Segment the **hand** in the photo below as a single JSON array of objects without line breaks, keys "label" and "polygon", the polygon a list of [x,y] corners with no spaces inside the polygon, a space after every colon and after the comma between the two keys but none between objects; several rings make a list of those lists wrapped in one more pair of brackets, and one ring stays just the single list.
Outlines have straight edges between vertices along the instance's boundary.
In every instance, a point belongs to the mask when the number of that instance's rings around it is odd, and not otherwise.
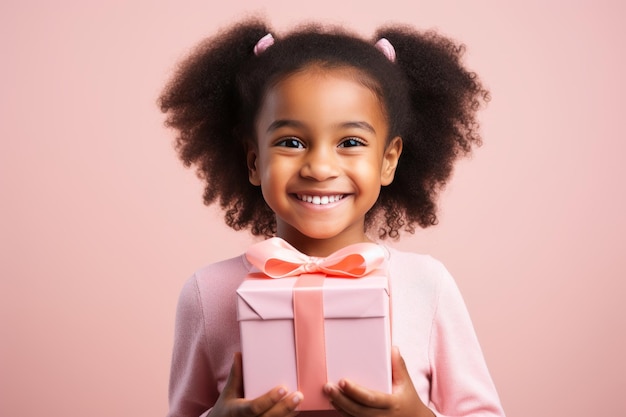
[{"label": "hand", "polygon": [[228,379],[224,388],[213,408],[210,413],[210,417],[255,417],[259,416],[268,417],[292,417],[300,413],[296,409],[298,405],[303,399],[302,393],[298,392],[288,393],[284,387],[280,386],[273,388],[265,394],[251,400],[247,400],[243,398],[243,383],[241,354],[236,352]]},{"label": "hand", "polygon": [[416,391],[409,375],[404,361],[397,347],[392,347],[391,359],[392,369],[392,395],[367,389],[346,379],[341,379],[337,385],[327,384],[324,389],[332,404],[343,416],[368,417],[384,416],[403,417],[434,417],[434,413],[423,404]]}]

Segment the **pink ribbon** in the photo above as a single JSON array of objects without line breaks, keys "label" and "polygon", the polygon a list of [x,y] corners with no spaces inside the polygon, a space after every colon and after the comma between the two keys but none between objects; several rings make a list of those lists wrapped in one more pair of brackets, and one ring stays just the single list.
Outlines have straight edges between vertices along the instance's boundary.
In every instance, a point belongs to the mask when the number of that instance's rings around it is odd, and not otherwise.
[{"label": "pink ribbon", "polygon": [[294,327],[298,389],[305,395],[299,410],[320,410],[332,408],[323,393],[323,387],[327,380],[324,326],[324,319],[322,286],[325,278],[359,278],[378,268],[384,262],[385,256],[384,250],[378,245],[371,243],[360,243],[351,245],[337,251],[325,258],[306,256],[281,238],[272,238],[251,246],[246,253],[247,259],[269,278],[298,277],[293,290]]},{"label": "pink ribbon", "polygon": [[302,253],[282,239],[274,237],[250,246],[246,254],[247,260],[270,278],[280,278],[297,276],[306,273],[323,273],[331,277],[346,278],[355,278],[364,276],[376,269],[383,263],[385,256],[384,250],[378,245],[373,243],[358,243],[347,246],[333,253],[327,257],[312,257]]}]

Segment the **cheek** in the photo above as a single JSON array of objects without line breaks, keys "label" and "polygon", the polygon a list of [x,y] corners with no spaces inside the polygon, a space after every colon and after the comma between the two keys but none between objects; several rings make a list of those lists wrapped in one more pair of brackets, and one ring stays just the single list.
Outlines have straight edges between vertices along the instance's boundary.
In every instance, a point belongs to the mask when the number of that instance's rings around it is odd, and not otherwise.
[{"label": "cheek", "polygon": [[365,177],[369,179],[373,178],[380,177],[381,172],[382,168],[382,162],[376,156],[371,156],[365,159],[361,159],[350,164],[349,163],[350,168],[356,173],[365,178]]},{"label": "cheek", "polygon": [[281,183],[285,182],[299,171],[302,161],[297,158],[281,156],[281,155],[270,155],[263,159],[264,169],[263,175],[269,180],[273,182]]},{"label": "cheek", "polygon": [[263,168],[260,174],[263,181],[267,183],[268,186],[270,186],[277,181],[280,181],[281,176],[280,173],[280,166],[274,162],[271,158],[265,158],[262,163]]},{"label": "cheek", "polygon": [[266,201],[273,199],[285,192],[287,182],[289,177],[288,173],[283,164],[276,163],[276,161],[266,160],[263,164],[263,168],[260,172],[260,176],[263,195]]}]

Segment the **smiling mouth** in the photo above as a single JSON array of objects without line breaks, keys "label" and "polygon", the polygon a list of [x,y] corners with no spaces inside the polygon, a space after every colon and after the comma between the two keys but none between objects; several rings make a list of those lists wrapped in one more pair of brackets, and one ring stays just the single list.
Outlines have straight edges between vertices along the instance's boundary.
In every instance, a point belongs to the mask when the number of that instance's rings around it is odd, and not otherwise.
[{"label": "smiling mouth", "polygon": [[335,195],[326,195],[322,196],[316,195],[314,196],[302,194],[296,194],[296,196],[299,200],[317,205],[324,205],[336,202],[344,198],[345,195],[341,194]]}]

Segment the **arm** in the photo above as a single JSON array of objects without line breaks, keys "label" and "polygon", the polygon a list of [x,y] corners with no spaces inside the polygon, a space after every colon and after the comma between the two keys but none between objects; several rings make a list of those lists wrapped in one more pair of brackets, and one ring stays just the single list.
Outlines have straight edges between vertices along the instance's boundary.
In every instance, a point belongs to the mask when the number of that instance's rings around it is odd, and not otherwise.
[{"label": "arm", "polygon": [[496,390],[489,373],[467,309],[456,284],[446,269],[442,266],[439,294],[429,345],[429,352],[431,367],[431,385],[430,406],[438,416],[487,416],[492,417],[504,415]]},{"label": "arm", "polygon": [[[243,399],[243,380],[241,366],[241,355],[236,352],[227,380],[220,394],[217,379],[208,353],[216,351],[211,349],[206,329],[206,314],[215,315],[203,309],[202,295],[195,275],[184,286],[179,299],[176,317],[175,337],[171,370],[169,395],[170,405],[169,417],[206,417],[210,412],[211,417],[254,417],[262,415],[266,417],[293,417],[298,413],[296,409],[303,396],[300,392],[287,393],[284,387],[276,387],[255,399],[247,400]],[[224,352],[214,354],[225,356]],[[221,358],[227,361],[231,358]]]},{"label": "arm", "polygon": [[167,417],[180,417],[199,416],[212,407],[218,396],[215,379],[209,361],[203,314],[197,281],[195,275],[185,283],[179,298],[176,316],[174,341],[169,388],[169,397],[170,409]]},{"label": "arm", "polygon": [[396,279],[392,287],[395,323],[394,335],[402,345],[409,365],[410,361],[414,382],[407,371],[403,360],[397,351],[392,354],[393,388],[391,395],[372,391],[349,380],[340,381],[339,385],[328,385],[325,390],[335,406],[347,415],[362,416],[392,415],[397,416],[417,416],[500,417],[504,416],[496,391],[489,374],[468,313],[460,293],[453,279],[443,265],[429,257],[405,257],[391,273]]}]

